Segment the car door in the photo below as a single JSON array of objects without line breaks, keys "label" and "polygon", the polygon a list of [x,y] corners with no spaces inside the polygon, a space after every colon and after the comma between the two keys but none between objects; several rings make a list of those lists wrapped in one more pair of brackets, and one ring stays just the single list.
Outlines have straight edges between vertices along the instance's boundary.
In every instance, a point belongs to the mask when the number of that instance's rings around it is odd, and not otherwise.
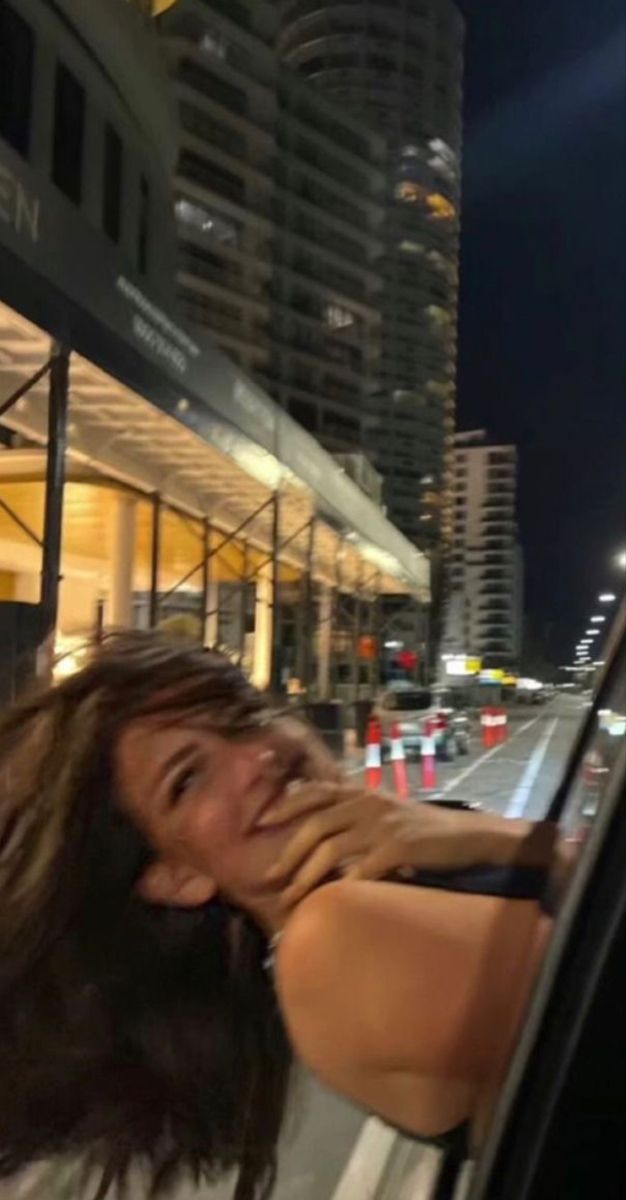
[{"label": "car door", "polygon": [[[615,1200],[626,1192],[626,1071],[624,951],[626,947],[626,737],[624,732],[626,709],[626,613],[622,611],[604,679],[551,809],[570,868],[553,881],[552,902],[557,916],[554,932],[524,1030],[508,1074],[483,1152],[457,1185],[455,1200],[584,1200],[598,1196],[605,1200]],[[611,742],[607,743],[606,713],[610,713]],[[601,762],[600,775],[589,772]]]}]

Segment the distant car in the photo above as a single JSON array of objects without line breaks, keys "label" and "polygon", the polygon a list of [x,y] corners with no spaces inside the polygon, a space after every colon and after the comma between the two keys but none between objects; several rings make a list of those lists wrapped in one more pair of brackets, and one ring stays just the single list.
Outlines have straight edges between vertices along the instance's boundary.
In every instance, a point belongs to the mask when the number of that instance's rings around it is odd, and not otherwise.
[{"label": "distant car", "polygon": [[434,733],[436,757],[443,761],[452,761],[459,755],[467,754],[470,748],[471,724],[468,710],[457,707],[450,692],[432,688],[425,688],[399,682],[380,692],[372,714],[379,719],[382,729],[382,755],[385,760],[389,758],[391,750],[391,727],[395,722],[399,725],[407,758],[421,758],[422,739],[426,734],[426,722],[431,721]]}]

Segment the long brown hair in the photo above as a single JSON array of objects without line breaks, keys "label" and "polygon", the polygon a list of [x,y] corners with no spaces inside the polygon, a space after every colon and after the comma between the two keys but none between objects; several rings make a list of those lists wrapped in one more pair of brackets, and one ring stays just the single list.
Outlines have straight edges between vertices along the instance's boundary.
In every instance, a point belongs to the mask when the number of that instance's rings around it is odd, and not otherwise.
[{"label": "long brown hair", "polygon": [[264,966],[267,939],[250,918],[219,899],[194,912],[157,909],[138,899],[134,885],[152,856],[150,847],[116,804],[111,757],[121,730],[137,714],[149,712],[206,712],[215,728],[233,737],[268,718],[266,701],[224,656],[173,643],[161,635],[132,633],[112,636],[82,671],[8,711],[0,722],[0,1177],[43,1157],[78,1152],[104,1169],[103,1181],[123,1183],[133,1162],[142,1161],[150,1168],[153,1195],[185,1173],[210,1181],[235,1168],[239,1174],[235,1200],[265,1200],[273,1187],[277,1142],[287,1097],[291,1055],[271,983]]}]

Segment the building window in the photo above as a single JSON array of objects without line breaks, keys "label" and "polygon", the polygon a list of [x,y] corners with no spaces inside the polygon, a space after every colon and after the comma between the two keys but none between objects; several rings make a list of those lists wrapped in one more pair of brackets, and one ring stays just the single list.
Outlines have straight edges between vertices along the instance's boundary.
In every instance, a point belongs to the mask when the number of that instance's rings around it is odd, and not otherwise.
[{"label": "building window", "polygon": [[34,35],[32,29],[15,11],[12,6],[0,0],[0,136],[25,158],[29,152],[31,117],[34,52]]},{"label": "building window", "polygon": [[176,217],[180,224],[188,226],[212,241],[225,245],[235,246],[239,243],[240,227],[237,223],[205,205],[193,203],[183,198],[176,200],[175,209]]},{"label": "building window", "polygon": [[105,127],[103,188],[102,198],[103,210],[102,214],[104,231],[114,242],[119,242],[121,231],[121,217],[123,170],[123,149],[121,140],[115,129],[108,122]]},{"label": "building window", "polygon": [[355,319],[353,313],[341,305],[330,303],[325,306],[324,313],[324,322],[332,329],[339,329],[348,327],[354,324]]},{"label": "building window", "polygon": [[317,431],[318,427],[318,414],[315,405],[304,400],[295,398],[290,398],[288,406],[290,415],[306,430],[313,432]]},{"label": "building window", "polygon": [[397,183],[394,190],[395,198],[405,203],[418,203],[424,200],[426,196],[426,190],[422,185],[410,180],[404,180]]},{"label": "building window", "polygon": [[140,179],[139,214],[137,249],[137,262],[140,273],[146,275],[148,268],[148,255],[150,228],[150,188],[146,178],[143,174]]},{"label": "building window", "polygon": [[446,197],[439,193],[430,193],[426,199],[426,204],[434,220],[452,220],[456,214],[456,210],[454,206]]},{"label": "building window", "polygon": [[82,192],[82,179],[85,113],[85,90],[63,63],[57,63],[55,89],[52,178],[54,182],[67,197],[76,204],[80,204]]}]

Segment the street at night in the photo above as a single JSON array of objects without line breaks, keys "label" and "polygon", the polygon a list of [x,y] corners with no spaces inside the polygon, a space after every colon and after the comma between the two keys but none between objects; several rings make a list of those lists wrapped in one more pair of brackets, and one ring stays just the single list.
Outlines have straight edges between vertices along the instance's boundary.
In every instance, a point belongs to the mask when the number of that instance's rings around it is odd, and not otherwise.
[{"label": "street at night", "polygon": [[626,1170],[623,967],[626,950],[626,22],[620,0],[85,0],[0,0],[0,1200],[622,1200]]}]

